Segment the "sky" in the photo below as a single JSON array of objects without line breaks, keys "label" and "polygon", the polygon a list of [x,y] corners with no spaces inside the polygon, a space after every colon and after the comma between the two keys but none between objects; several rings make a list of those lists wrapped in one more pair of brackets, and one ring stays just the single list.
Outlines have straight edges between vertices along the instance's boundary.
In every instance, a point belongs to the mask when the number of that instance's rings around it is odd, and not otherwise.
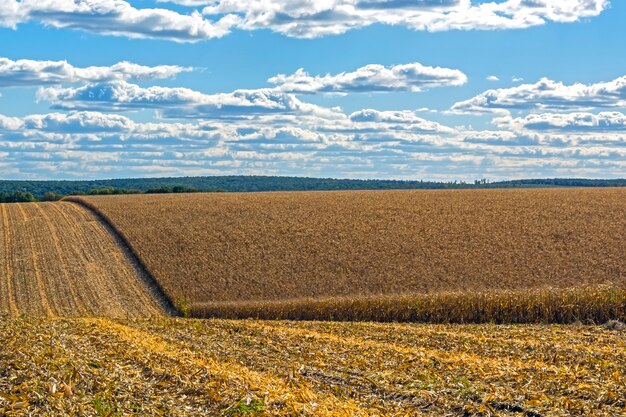
[{"label": "sky", "polygon": [[0,179],[88,179],[212,175],[279,175],[321,177],[462,181],[560,177],[595,178],[626,178],[626,2],[603,0],[274,0],[0,0]]}]

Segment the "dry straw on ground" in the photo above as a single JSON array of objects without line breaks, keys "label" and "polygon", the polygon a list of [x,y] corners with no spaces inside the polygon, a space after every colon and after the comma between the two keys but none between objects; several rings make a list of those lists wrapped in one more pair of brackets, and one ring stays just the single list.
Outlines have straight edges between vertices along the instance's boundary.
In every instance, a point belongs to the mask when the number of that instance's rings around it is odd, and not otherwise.
[{"label": "dry straw on ground", "polygon": [[460,321],[565,321],[624,317],[624,290],[626,282],[626,189],[526,189],[508,190],[256,193],[238,194],[155,195],[74,198],[102,214],[123,235],[170,298],[183,310],[203,316],[362,319]]},{"label": "dry straw on ground", "polygon": [[91,212],[71,203],[48,203],[36,204],[27,203],[23,204],[0,204],[0,314],[39,316],[82,316],[105,315],[111,317],[142,317],[163,314],[163,309],[155,300],[147,284],[107,228],[97,220]]},{"label": "dry straw on ground", "polygon": [[117,416],[135,415],[218,416],[461,416],[619,416],[626,415],[626,339],[622,333],[595,326],[546,326],[440,325],[198,320],[170,320],[113,321],[104,319],[8,320],[0,318],[0,345],[6,348],[0,354],[0,416],[52,415]]}]

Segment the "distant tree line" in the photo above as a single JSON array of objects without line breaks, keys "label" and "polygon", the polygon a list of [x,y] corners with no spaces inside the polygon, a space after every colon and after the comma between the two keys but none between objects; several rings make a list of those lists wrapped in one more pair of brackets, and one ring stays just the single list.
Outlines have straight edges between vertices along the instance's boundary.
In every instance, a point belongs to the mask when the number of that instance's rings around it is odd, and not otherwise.
[{"label": "distant tree line", "polygon": [[0,202],[54,201],[68,195],[102,195],[152,193],[226,192],[293,191],[365,190],[418,189],[474,189],[497,188],[558,187],[626,187],[626,179],[569,179],[565,178],[545,179],[534,179],[491,182],[486,179],[479,179],[470,183],[462,181],[441,182],[410,180],[367,180],[269,176],[213,176],[207,177],[157,178],[146,178],[80,181],[14,181],[10,180],[0,181]]},{"label": "distant tree line", "polygon": [[69,194],[71,195],[112,195],[135,194],[156,194],[179,193],[194,193],[199,191],[196,188],[184,186],[185,185],[178,185],[176,186],[164,186],[152,187],[144,190],[110,187],[94,188],[85,193],[81,191],[75,191]]},{"label": "distant tree line", "polygon": [[549,187],[626,187],[626,179],[581,179],[556,178],[552,179],[527,179],[486,183],[487,187],[492,188],[504,188]]},{"label": "distant tree line", "polygon": [[137,194],[156,194],[179,193],[194,193],[199,191],[195,188],[183,186],[162,186],[150,188],[144,191],[135,189],[128,189],[111,187],[95,188],[91,189],[86,192],[78,191],[74,191],[68,194],[63,194],[52,191],[46,191],[43,195],[39,196],[35,195],[31,192],[27,191],[17,191],[9,193],[5,192],[0,193],[0,203],[11,203],[49,201],[58,201],[67,195],[114,195]]},{"label": "distant tree line", "polygon": [[0,203],[7,203],[28,202],[33,202],[38,200],[31,192],[17,191],[12,193],[2,192],[0,194]]}]

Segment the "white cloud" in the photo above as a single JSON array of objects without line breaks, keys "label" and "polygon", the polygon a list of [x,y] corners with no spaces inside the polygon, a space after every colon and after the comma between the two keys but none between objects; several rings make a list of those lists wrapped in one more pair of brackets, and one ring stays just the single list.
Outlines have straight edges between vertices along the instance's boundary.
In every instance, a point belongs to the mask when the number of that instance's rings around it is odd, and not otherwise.
[{"label": "white cloud", "polygon": [[345,72],[333,75],[329,74],[322,76],[311,76],[301,68],[291,75],[280,74],[267,80],[272,84],[276,84],[281,91],[299,93],[345,93],[405,91],[418,92],[425,88],[448,86],[461,86],[467,82],[467,76],[459,70],[437,67],[424,66],[418,63],[411,63],[387,67],[377,64],[370,64],[351,72]]},{"label": "white cloud", "polygon": [[36,21],[51,27],[76,29],[105,35],[122,36],[133,38],[145,38],[166,39],[181,42],[190,42],[221,37],[229,33],[230,28],[237,22],[235,16],[226,16],[216,21],[206,20],[200,13],[182,14],[168,9],[158,8],[137,9],[125,0],[0,0],[0,25],[15,28],[18,24],[30,21]]},{"label": "white cloud", "polygon": [[576,112],[572,113],[551,113],[531,114],[520,118],[502,117],[494,119],[494,123],[501,127],[505,127],[511,129],[525,129],[541,131],[564,131],[587,132],[599,132],[622,131],[626,132],[626,115],[620,112],[601,112],[597,114],[585,112]]},{"label": "white cloud", "polygon": [[451,133],[455,131],[436,122],[427,120],[416,116],[415,112],[409,111],[379,111],[372,109],[365,109],[353,113],[349,115],[349,119],[356,124],[351,129],[362,129],[368,126],[373,129],[380,131],[382,125],[387,130],[407,130],[413,133]]},{"label": "white cloud", "polygon": [[206,94],[186,88],[170,88],[157,86],[145,88],[123,81],[114,81],[108,83],[92,84],[75,88],[48,87],[39,90],[38,99],[52,102],[54,108],[68,110],[123,111],[146,109],[157,109],[163,117],[172,118],[227,118],[250,117],[261,115],[274,114],[288,115],[293,114],[318,116],[332,118],[338,111],[303,102],[291,94],[287,94],[274,89],[238,90],[231,93]]},{"label": "white cloud", "polygon": [[408,111],[381,111],[366,109],[327,123],[314,122],[292,115],[281,124],[266,124],[264,118],[184,122],[139,123],[126,116],[94,112],[56,113],[26,116],[21,118],[0,116],[0,152],[3,171],[17,177],[82,177],[123,174],[133,176],[155,175],[261,174],[272,175],[300,175],[303,170],[315,175],[347,177],[378,177],[440,179],[508,178],[524,176],[575,176],[617,177],[626,170],[626,132],[579,132],[539,131],[527,133],[510,130],[478,131],[451,129],[423,119]]},{"label": "white cloud", "polygon": [[0,25],[13,28],[23,22],[36,21],[51,27],[77,29],[100,34],[141,38],[153,38],[187,42],[222,37],[235,28],[245,30],[268,29],[293,37],[310,38],[341,33],[379,23],[429,31],[517,29],[541,25],[547,22],[573,22],[598,15],[608,7],[608,0],[510,0],[502,2],[493,1],[477,3],[470,0],[330,0],[323,1],[305,0],[174,0],[170,2],[190,6],[206,5],[203,12],[209,19],[194,11],[190,14],[182,14],[166,8],[150,8],[138,9],[125,0],[0,0]]},{"label": "white cloud", "polygon": [[23,59],[14,61],[7,58],[0,57],[0,87],[25,86],[35,86],[68,83],[89,82],[100,82],[116,80],[146,80],[171,78],[182,72],[192,70],[188,68],[179,66],[161,65],[153,67],[144,66],[128,62],[120,62],[109,67],[102,67],[94,66],[81,68],[73,66],[66,61],[42,61]]},{"label": "white cloud", "polygon": [[37,130],[45,132],[70,133],[114,133],[127,132],[133,130],[136,125],[133,121],[126,117],[114,114],[106,114],[95,112],[77,112],[72,114],[55,113],[40,115],[32,115],[24,117],[22,126],[24,129]]},{"label": "white cloud", "polygon": [[[526,28],[544,24],[548,21],[561,22],[574,22],[586,17],[598,16],[608,5],[608,0],[510,0],[502,2],[473,2],[469,0],[331,0],[323,1],[301,0],[277,0],[270,2],[263,0],[207,0],[203,13],[207,15],[237,14],[241,19],[238,27],[248,30],[269,28],[274,31],[294,37],[309,38],[345,33],[350,30],[376,24],[403,26],[416,30],[425,30],[429,31],[515,29]],[[174,2],[190,3],[190,0],[174,0]]]},{"label": "white cloud", "polygon": [[23,121],[19,118],[13,117],[9,117],[2,115],[0,115],[0,131],[5,130],[15,130],[20,129],[23,125]]},{"label": "white cloud", "polygon": [[582,110],[594,108],[626,107],[626,76],[607,82],[603,82],[589,85],[580,83],[568,85],[545,78],[534,84],[524,84],[510,88],[488,90],[468,100],[454,104],[452,108],[452,112],[467,113],[476,113],[480,114],[505,110]]},{"label": "white cloud", "polygon": [[16,28],[15,27],[17,24],[23,22],[26,16],[24,12],[21,7],[21,4],[14,0],[0,0],[0,26]]},{"label": "white cloud", "polygon": [[519,146],[526,146],[539,145],[538,139],[530,136],[525,136],[509,131],[469,131],[463,133],[462,141],[469,143],[492,145],[503,145],[516,147]]},{"label": "white cloud", "polygon": [[496,82],[500,80],[497,76],[493,75],[489,75],[491,76],[486,77],[486,80],[494,82]]}]

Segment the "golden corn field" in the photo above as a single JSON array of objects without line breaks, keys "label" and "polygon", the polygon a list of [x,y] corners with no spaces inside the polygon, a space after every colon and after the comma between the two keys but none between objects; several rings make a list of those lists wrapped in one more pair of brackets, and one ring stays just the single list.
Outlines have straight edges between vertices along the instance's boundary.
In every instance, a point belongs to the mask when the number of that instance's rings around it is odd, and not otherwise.
[{"label": "golden corn field", "polygon": [[626,189],[524,189],[520,190],[486,190],[264,193],[76,197],[71,199],[95,210],[110,222],[125,239],[168,296],[183,312],[202,317],[365,320],[450,322],[547,322],[602,321],[626,317]]},{"label": "golden corn field", "polygon": [[0,416],[15,416],[316,416],[626,416],[626,333],[598,326],[527,325],[507,326],[485,325],[443,325],[202,320],[162,319],[123,321],[107,319],[0,319]]},{"label": "golden corn field", "polygon": [[617,319],[626,321],[626,289],[613,286],[583,287],[567,289],[537,289],[521,291],[461,292],[401,296],[355,297],[256,302],[197,303],[190,309],[189,314],[195,317],[250,318],[268,319],[356,321],[448,323],[576,323],[601,323]]},{"label": "golden corn field", "polygon": [[163,314],[163,307],[157,302],[140,272],[120,247],[119,243],[101,222],[90,212],[73,203],[59,203],[23,204],[0,204],[0,314],[39,316],[83,316],[142,317]]}]

